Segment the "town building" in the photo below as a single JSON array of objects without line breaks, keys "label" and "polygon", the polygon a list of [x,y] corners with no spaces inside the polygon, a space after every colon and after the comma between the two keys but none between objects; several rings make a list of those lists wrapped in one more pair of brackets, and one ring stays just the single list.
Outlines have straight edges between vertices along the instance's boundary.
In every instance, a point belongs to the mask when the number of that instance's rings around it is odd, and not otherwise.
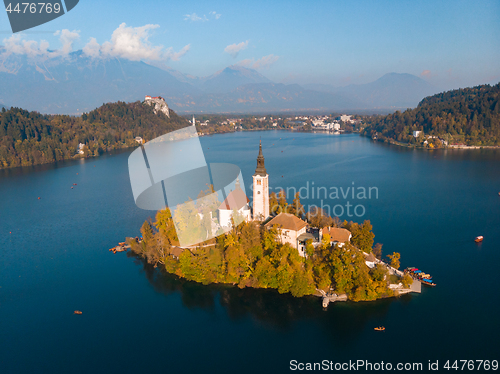
[{"label": "town building", "polygon": [[342,115],[337,119],[343,122],[351,122],[351,115]]},{"label": "town building", "polygon": [[256,220],[264,221],[268,218],[270,214],[269,203],[269,176],[267,173],[264,163],[264,157],[262,153],[262,145],[260,140],[259,149],[259,153],[257,159],[257,166],[255,172],[253,176],[253,219]]},{"label": "town building", "polygon": [[422,132],[423,131],[413,131],[413,136],[416,138],[418,138]]},{"label": "town building", "polygon": [[84,154],[84,150],[85,144],[81,143],[79,143],[78,150],[77,149],[77,154],[81,154],[82,155]]},{"label": "town building", "polygon": [[346,229],[342,228],[330,227],[326,227],[320,230],[320,242],[324,235],[328,234],[330,237],[330,245],[338,245],[338,247],[343,247],[344,244],[349,242],[352,237],[352,235],[350,231]]},{"label": "town building", "polygon": [[307,222],[306,222],[294,215],[289,213],[281,213],[275,217],[265,224],[265,227],[269,229],[276,225],[279,231],[279,236],[281,243],[288,243],[294,248],[299,250],[299,255],[305,258],[305,246],[299,246],[299,237],[304,234],[305,234],[308,226]]}]

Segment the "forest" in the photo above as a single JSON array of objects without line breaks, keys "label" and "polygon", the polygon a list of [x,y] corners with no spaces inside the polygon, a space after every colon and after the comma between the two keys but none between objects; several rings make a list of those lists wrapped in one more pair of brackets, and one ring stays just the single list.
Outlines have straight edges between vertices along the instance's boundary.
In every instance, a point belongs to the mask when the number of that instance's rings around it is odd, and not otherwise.
[{"label": "forest", "polygon": [[[279,239],[278,228],[274,227],[268,230],[255,221],[244,222],[233,227],[231,231],[200,244],[196,248],[186,249],[179,248],[174,224],[170,210],[166,208],[157,212],[155,221],[147,220],[141,228],[142,240],[128,238],[132,252],[165,271],[186,279],[206,284],[215,283],[226,283],[236,285],[241,288],[247,287],[276,289],[281,293],[289,293],[297,297],[314,294],[319,289],[329,292],[346,293],[351,301],[373,300],[395,295],[388,287],[387,269],[382,264],[370,269],[365,264],[365,258],[361,251],[372,252],[379,259],[382,255],[381,244],[374,245],[374,235],[369,221],[359,224],[355,222],[344,222],[325,216],[324,212],[308,212],[307,217],[310,221],[311,226],[336,225],[352,231],[351,243],[346,243],[342,248],[330,245],[330,237],[326,234],[319,245],[315,248],[310,240],[307,244],[307,259],[299,256],[298,251],[288,244],[282,244]],[[394,253],[389,256],[392,266],[399,268],[400,253]],[[407,286],[412,282],[407,276],[401,281]],[[297,214],[302,218],[300,210],[296,209]]]},{"label": "forest", "polygon": [[[420,146],[434,148],[439,148],[448,145],[462,144],[472,146],[500,146],[500,83],[493,86],[485,85],[449,91],[424,98],[415,109],[409,109],[403,112],[397,111],[395,113],[383,116],[372,116],[366,120],[368,126],[364,129],[363,134],[377,140],[389,142],[391,140],[413,146]],[[413,137],[413,131],[422,131],[417,137]]]},{"label": "forest", "polygon": [[[0,113],[0,168],[7,168],[19,166],[27,166],[48,163],[80,157],[86,157],[97,156],[105,152],[123,148],[134,147],[138,145],[134,138],[138,136],[147,141],[171,131],[188,126],[189,122],[170,110],[170,118],[161,112],[155,114],[152,107],[138,101],[131,103],[118,102],[105,104],[89,113],[85,113],[80,116],[54,115],[46,115],[14,107],[7,110],[3,107]],[[77,154],[79,143],[85,144],[83,156]]]}]

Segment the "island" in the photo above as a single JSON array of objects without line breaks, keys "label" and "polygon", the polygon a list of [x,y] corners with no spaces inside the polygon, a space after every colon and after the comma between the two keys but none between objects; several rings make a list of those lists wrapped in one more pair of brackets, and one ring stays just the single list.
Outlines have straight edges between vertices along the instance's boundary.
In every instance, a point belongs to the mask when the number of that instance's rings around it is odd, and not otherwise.
[{"label": "island", "polygon": [[[253,178],[253,211],[250,215],[249,200],[237,180],[234,188],[223,202],[201,199],[203,206],[195,206],[196,202],[191,202],[191,208],[201,213],[194,215],[207,230],[229,229],[223,234],[188,247],[180,247],[176,232],[176,224],[185,224],[185,222],[174,222],[174,217],[186,217],[181,214],[173,215],[169,208],[158,210],[154,222],[148,219],[141,227],[142,238],[127,238],[127,244],[133,253],[161,270],[189,280],[205,284],[218,283],[232,284],[239,287],[270,288],[277,289],[279,293],[290,293],[294,296],[317,295],[328,301],[342,300],[365,301],[394,296],[412,291],[413,278],[409,274],[399,271],[401,254],[394,252],[389,255],[390,265],[382,261],[382,244],[374,244],[374,235],[370,221],[366,220],[362,224],[332,218],[321,209],[312,209],[305,213],[298,192],[294,197],[293,203],[288,203],[284,193],[280,193],[278,198],[268,193],[268,174],[265,166],[262,148],[260,143],[256,169]],[[214,191],[211,185],[207,191],[201,191],[199,197],[205,196]]]}]

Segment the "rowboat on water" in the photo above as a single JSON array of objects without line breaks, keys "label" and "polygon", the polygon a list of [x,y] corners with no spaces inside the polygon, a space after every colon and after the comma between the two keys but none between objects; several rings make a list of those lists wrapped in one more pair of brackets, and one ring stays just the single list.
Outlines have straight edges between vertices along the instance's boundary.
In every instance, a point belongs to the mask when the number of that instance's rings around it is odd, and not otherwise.
[{"label": "rowboat on water", "polygon": [[377,331],[384,331],[385,329],[385,327],[383,326],[378,326],[380,327],[375,327],[374,330]]},{"label": "rowboat on water", "polygon": [[478,243],[483,241],[484,237],[483,236],[479,236],[475,238],[475,242]]}]

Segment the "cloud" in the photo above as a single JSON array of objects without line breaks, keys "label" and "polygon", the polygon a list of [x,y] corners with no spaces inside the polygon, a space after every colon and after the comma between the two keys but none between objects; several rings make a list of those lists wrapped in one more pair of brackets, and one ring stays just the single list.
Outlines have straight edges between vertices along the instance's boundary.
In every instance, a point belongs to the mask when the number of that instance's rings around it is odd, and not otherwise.
[{"label": "cloud", "polygon": [[270,55],[262,57],[262,58],[256,61],[252,64],[253,69],[258,69],[267,68],[276,62],[279,58],[279,56],[276,56],[272,54],[270,54]]},{"label": "cloud", "polygon": [[237,65],[248,67],[254,69],[263,69],[268,68],[273,64],[279,59],[279,56],[273,55],[275,54],[272,54],[265,56],[257,60],[251,59],[245,59],[238,62]]},{"label": "cloud", "polygon": [[174,52],[172,47],[168,48],[165,53],[164,56],[166,58],[163,58],[169,60],[177,61],[183,56],[190,50],[190,44],[189,44],[185,46],[178,52]]},{"label": "cloud", "polygon": [[[160,26],[151,24],[140,27],[129,27],[123,22],[112,34],[110,40],[105,42],[101,45],[97,42],[96,38],[91,37],[86,45],[82,49],[84,55],[93,58],[111,58],[116,57],[136,61],[144,60],[157,61],[179,60],[183,56],[190,50],[190,44],[186,45],[178,52],[174,51],[172,47],[166,48],[162,46],[154,46],[149,42],[150,32]],[[0,51],[0,64],[6,69],[4,63],[11,54],[24,55],[31,59],[44,60],[59,57],[67,57],[73,50],[74,42],[80,38],[80,30],[72,30],[64,29],[54,33],[55,36],[59,36],[60,48],[55,50],[50,50],[48,41],[42,40],[39,42],[32,40],[26,40],[24,36],[20,34],[15,34],[3,40],[4,47]]]},{"label": "cloud", "polygon": [[[200,22],[204,22],[209,21],[209,19],[206,15],[200,16],[199,16],[195,13],[191,13],[193,14],[187,14],[184,16],[184,20],[187,21],[195,22],[199,21]],[[219,14],[215,11],[212,11],[208,13],[211,18],[213,17],[216,21],[217,20],[221,17],[221,14]]]},{"label": "cloud", "polygon": [[60,35],[59,39],[62,45],[61,49],[58,50],[53,53],[53,56],[65,56],[73,51],[73,44],[75,40],[79,39],[80,35],[79,34],[79,30],[70,31],[67,29],[63,29],[63,30],[54,32],[54,35]]},{"label": "cloud", "polygon": [[431,75],[431,71],[429,70],[424,70],[423,72],[422,70],[421,76],[426,77],[430,77]]},{"label": "cloud", "polygon": [[219,14],[215,11],[212,11],[208,14],[212,16],[216,19],[216,20],[220,18],[221,16],[221,14]]},{"label": "cloud", "polygon": [[107,41],[100,45],[95,38],[90,38],[89,42],[82,49],[85,55],[94,58],[104,58],[115,57],[127,59],[133,61],[147,60],[156,61],[178,60],[190,50],[190,44],[183,47],[179,52],[175,52],[172,47],[166,49],[162,46],[154,46],[149,42],[150,32],[160,26],[151,24],[139,27],[129,27],[123,22],[112,34],[110,41]]},{"label": "cloud", "polygon": [[97,38],[91,37],[89,42],[84,46],[82,50],[84,54],[90,57],[95,58],[99,57],[100,51],[100,46],[96,39]]},{"label": "cloud", "polygon": [[75,30],[71,31],[67,29],[63,29],[54,33],[55,36],[59,36],[59,40],[61,44],[61,48],[49,52],[49,44],[46,40],[42,40],[39,42],[32,40],[26,40],[22,34],[15,34],[10,37],[3,40],[4,46],[3,51],[0,55],[0,61],[5,61],[5,59],[14,54],[19,55],[25,55],[31,59],[45,59],[57,57],[67,57],[73,50],[73,44],[79,37],[80,30]]},{"label": "cloud", "polygon": [[200,21],[204,22],[209,20],[208,19],[204,14],[203,17],[198,16],[196,13],[191,13],[193,14],[186,14],[184,20],[188,20],[192,22]]},{"label": "cloud", "polygon": [[239,52],[242,50],[246,49],[248,45],[248,39],[247,41],[236,44],[228,45],[223,51],[229,54],[234,58],[236,58]]}]

